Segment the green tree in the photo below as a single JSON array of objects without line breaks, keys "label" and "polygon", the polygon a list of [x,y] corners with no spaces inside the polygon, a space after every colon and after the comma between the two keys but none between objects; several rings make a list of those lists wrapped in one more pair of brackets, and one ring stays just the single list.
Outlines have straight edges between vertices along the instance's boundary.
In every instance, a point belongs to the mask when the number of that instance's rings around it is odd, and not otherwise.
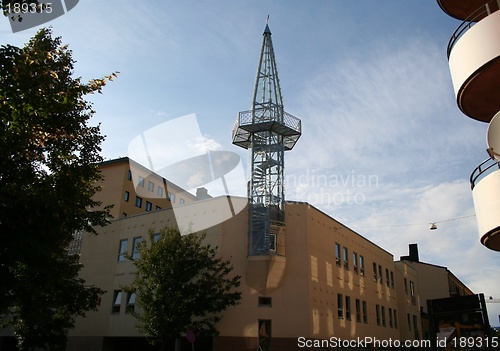
[{"label": "green tree", "polygon": [[224,260],[217,255],[217,248],[202,244],[206,235],[190,234],[182,237],[178,230],[170,228],[162,228],[158,242],[153,240],[150,232],[151,243],[143,242],[140,248],[140,259],[133,261],[137,269],[134,282],[123,290],[130,292],[136,292],[139,312],[134,314],[139,321],[138,329],[149,337],[149,341],[154,345],[159,345],[165,350],[169,339],[180,337],[182,333],[191,330],[199,335],[212,336],[217,335],[216,324],[221,318],[220,312],[238,303],[241,297],[241,293],[233,290],[240,285],[240,276],[230,276],[233,266],[229,260]]},{"label": "green tree", "polygon": [[0,47],[0,288],[0,324],[13,328],[20,350],[42,347],[49,350],[60,350],[65,342],[67,330],[73,326],[75,316],[81,316],[98,306],[102,291],[94,286],[86,286],[84,281],[78,277],[80,266],[78,256],[68,254],[67,247],[76,232],[84,230],[93,232],[92,226],[107,224],[108,209],[94,209],[101,204],[92,200],[100,174],[96,165],[103,160],[99,153],[103,137],[98,126],[90,126],[88,123],[94,112],[84,96],[100,90],[108,77],[82,84],[79,78],[73,78],[73,65],[72,52],[62,45],[60,37],[53,39],[51,29],[42,29],[22,48],[7,45]]}]

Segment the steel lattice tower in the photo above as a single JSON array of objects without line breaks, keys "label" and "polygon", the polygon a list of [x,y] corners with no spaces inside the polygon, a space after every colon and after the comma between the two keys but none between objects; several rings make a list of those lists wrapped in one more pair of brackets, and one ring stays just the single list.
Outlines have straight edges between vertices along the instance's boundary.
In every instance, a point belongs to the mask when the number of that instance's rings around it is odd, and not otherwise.
[{"label": "steel lattice tower", "polygon": [[[239,112],[233,131],[233,143],[250,151],[250,162],[248,192],[250,217],[249,250],[249,256],[276,254],[284,254],[285,201],[284,186],[284,151],[292,149],[301,134],[301,120],[284,111],[283,102],[269,26],[266,24],[260,56],[254,90],[251,110]],[[279,246],[284,246],[282,251]]]}]

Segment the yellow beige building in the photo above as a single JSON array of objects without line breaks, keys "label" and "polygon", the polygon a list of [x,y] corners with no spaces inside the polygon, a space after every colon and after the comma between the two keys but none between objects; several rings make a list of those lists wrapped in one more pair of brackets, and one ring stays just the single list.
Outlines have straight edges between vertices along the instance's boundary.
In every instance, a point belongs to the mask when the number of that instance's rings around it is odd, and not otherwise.
[{"label": "yellow beige building", "polygon": [[[229,219],[207,229],[206,241],[217,246],[222,257],[231,259],[234,266],[233,273],[242,276],[242,298],[240,304],[225,311],[218,327],[220,335],[209,341],[199,340],[214,350],[259,350],[259,346],[270,344],[269,350],[298,350],[310,345],[320,345],[325,349],[334,349],[345,340],[402,341],[425,339],[420,313],[425,307],[426,299],[452,296],[454,292],[471,293],[469,289],[444,267],[419,262],[415,244],[410,246],[410,254],[395,263],[393,255],[309,204],[300,202],[288,202],[286,208],[286,230],[267,256],[248,256],[248,238],[249,212],[244,210]],[[97,228],[99,235],[83,233],[80,251],[83,279],[106,290],[99,310],[78,321],[75,329],[70,332],[68,350],[102,350],[147,348],[145,337],[136,330],[134,317],[129,313],[136,298],[121,291],[122,287],[130,283],[134,276],[134,263],[124,257],[126,253],[137,259],[136,244],[148,239],[149,229],[156,233],[164,226],[176,227],[176,217],[171,205],[155,211],[143,210],[136,214],[112,220],[107,227]],[[135,197],[132,177],[139,175],[129,171],[126,160],[103,163],[109,176],[115,167],[119,179],[125,178],[120,197],[117,189],[105,186],[111,175],[104,183],[101,199],[105,205],[114,199],[123,199],[126,191]],[[216,216],[219,208],[224,207],[227,200],[225,196],[195,201],[194,195],[191,202],[183,204],[184,212],[201,221]],[[113,189],[107,199],[106,189]],[[232,200],[246,202],[245,197]],[[170,192],[168,182],[165,191]]]},{"label": "yellow beige building", "polygon": [[[220,334],[213,342],[214,350],[256,350],[264,337],[271,340],[272,350],[292,350],[316,340],[334,347],[336,339],[349,340],[368,337],[383,340],[399,340],[406,327],[406,309],[398,306],[397,289],[400,278],[391,254],[307,203],[286,203],[286,236],[268,256],[248,256],[248,211],[242,211],[230,219],[208,229],[206,241],[218,246],[222,257],[231,258],[235,273],[242,276],[242,299],[240,304],[227,310],[218,327]],[[88,313],[88,318],[78,320],[77,326],[70,334],[68,350],[107,350],[122,345],[142,345],[144,339],[135,328],[135,319],[128,311],[134,306],[131,296],[121,292],[121,287],[130,283],[133,278],[134,268],[133,263],[125,259],[124,252],[138,258],[134,248],[140,240],[147,240],[150,227],[157,232],[162,226],[175,226],[175,215],[172,209],[168,208],[113,220],[110,225],[98,229],[99,235],[84,234],[80,252],[83,268],[81,276],[90,284],[95,284],[108,292],[103,296],[100,311]],[[194,217],[211,216],[207,207],[215,212],[226,200],[224,196],[183,205]],[[420,325],[418,307],[411,314],[417,318],[416,324]],[[415,335],[403,334],[405,338],[414,339]],[[262,336],[263,324],[268,331]],[[417,278],[412,276],[412,283],[417,284]]]}]

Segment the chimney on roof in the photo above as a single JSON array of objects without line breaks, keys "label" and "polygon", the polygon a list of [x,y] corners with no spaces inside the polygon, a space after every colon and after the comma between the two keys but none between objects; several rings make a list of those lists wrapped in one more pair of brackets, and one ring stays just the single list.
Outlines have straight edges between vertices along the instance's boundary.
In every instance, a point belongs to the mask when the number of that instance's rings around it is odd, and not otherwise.
[{"label": "chimney on roof", "polygon": [[419,245],[415,243],[413,244],[409,244],[409,255],[407,256],[402,256],[401,255],[400,260],[405,260],[413,262],[419,262],[418,246]]},{"label": "chimney on roof", "polygon": [[208,190],[206,188],[202,187],[196,189],[196,200],[198,201],[208,199],[212,197],[208,194]]}]

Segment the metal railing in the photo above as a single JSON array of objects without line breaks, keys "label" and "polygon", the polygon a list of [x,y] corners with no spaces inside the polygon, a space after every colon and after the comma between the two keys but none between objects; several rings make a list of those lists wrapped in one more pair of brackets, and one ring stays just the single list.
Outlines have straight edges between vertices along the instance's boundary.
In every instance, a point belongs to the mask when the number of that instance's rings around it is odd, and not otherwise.
[{"label": "metal railing", "polygon": [[494,171],[495,170],[491,168],[497,167],[495,168],[500,169],[500,161],[490,158],[489,158],[484,161],[478,166],[476,168],[472,173],[470,177],[471,190],[473,190],[475,186],[486,174],[486,172],[490,173]]},{"label": "metal railing", "polygon": [[[449,59],[452,50],[454,46],[460,37],[475,24],[478,20],[487,16],[497,11],[500,7],[500,0],[492,0],[479,8],[466,18],[455,31],[449,41],[447,49],[447,55]],[[496,6],[491,6],[492,4],[496,4]]]},{"label": "metal railing", "polygon": [[254,112],[253,110],[245,111],[240,112],[236,124],[239,126],[252,125],[252,124],[276,121],[293,130],[300,134],[301,131],[301,120],[298,118],[288,113],[283,111],[282,119],[278,116],[272,113],[271,109],[266,110],[262,109]]}]

